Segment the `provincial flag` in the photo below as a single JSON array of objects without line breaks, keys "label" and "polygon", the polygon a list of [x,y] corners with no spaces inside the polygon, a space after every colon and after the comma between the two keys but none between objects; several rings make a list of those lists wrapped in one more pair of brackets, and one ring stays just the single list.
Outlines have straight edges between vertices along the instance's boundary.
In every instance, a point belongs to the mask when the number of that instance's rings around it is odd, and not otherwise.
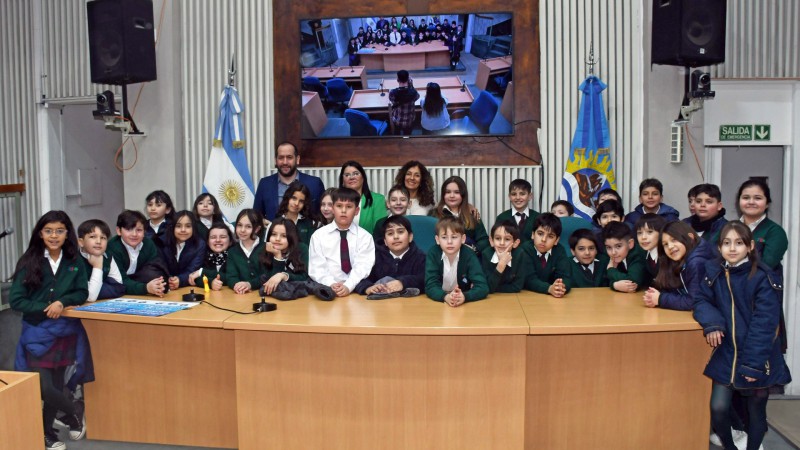
[{"label": "provincial flag", "polygon": [[609,131],[601,94],[608,86],[594,75],[590,75],[581,83],[579,90],[583,93],[575,132],[560,191],[560,199],[569,201],[574,206],[576,215],[591,221],[595,212],[597,193],[606,188],[616,189],[615,177],[611,161]]},{"label": "provincial flag", "polygon": [[241,209],[252,208],[254,201],[254,188],[245,153],[245,142],[241,114],[244,108],[234,87],[229,85],[224,88],[219,109],[219,117],[216,125],[210,157],[203,184],[203,192],[208,192],[216,197],[226,221],[233,223]]}]

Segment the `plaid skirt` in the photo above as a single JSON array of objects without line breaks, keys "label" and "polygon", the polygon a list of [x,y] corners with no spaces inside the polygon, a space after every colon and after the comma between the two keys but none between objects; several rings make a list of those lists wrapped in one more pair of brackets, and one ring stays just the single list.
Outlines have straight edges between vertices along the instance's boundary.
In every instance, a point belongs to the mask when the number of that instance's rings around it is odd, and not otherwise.
[{"label": "plaid skirt", "polygon": [[77,335],[71,335],[57,338],[54,343],[48,351],[39,358],[26,351],[26,358],[28,366],[32,368],[55,368],[68,366],[74,364],[76,359],[76,351]]}]

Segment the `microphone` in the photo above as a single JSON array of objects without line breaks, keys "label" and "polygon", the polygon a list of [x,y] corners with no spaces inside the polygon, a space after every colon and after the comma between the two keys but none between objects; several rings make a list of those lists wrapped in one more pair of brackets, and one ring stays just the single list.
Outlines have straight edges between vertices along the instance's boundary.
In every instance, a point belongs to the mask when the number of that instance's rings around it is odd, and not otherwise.
[{"label": "microphone", "polygon": [[465,80],[464,82],[462,79],[462,85],[460,90],[461,92],[465,92],[466,88]]},{"label": "microphone", "polygon": [[333,72],[333,69],[332,65],[333,64],[329,65],[329,69],[330,68],[329,72]]},{"label": "microphone", "polygon": [[383,87],[384,85],[383,81],[381,81],[380,86],[380,96],[383,97],[386,95],[383,91]]},{"label": "microphone", "polygon": [[0,239],[1,239],[9,235],[14,233],[14,228],[12,227],[8,227],[1,233],[0,234]]},{"label": "microphone", "polygon": [[350,66],[351,70],[350,72],[352,72],[350,73],[354,72],[354,70],[353,66]]}]

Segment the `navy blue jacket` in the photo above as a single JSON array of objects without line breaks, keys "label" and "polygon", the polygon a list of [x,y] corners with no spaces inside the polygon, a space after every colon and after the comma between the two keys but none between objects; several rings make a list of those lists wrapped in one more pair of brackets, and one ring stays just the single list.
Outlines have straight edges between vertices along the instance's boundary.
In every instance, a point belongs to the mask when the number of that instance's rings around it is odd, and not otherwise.
[{"label": "navy blue jacket", "polygon": [[[278,186],[279,178],[277,173],[260,179],[256,191],[253,208],[260,212],[266,218],[271,221],[275,218],[279,207],[278,196]],[[322,180],[318,177],[298,172],[298,176],[295,180],[299,181],[307,187],[311,193],[312,211],[319,212],[320,202],[322,194],[325,190]]]},{"label": "navy blue jacket", "polygon": [[[668,223],[670,222],[679,220],[679,212],[674,208],[667,204],[661,203],[658,215],[664,217]],[[627,214],[624,219],[624,222],[634,229],[636,221],[645,213],[643,204],[639,204],[635,209]]]},{"label": "navy blue jacket", "polygon": [[[716,245],[719,235],[719,233],[723,227],[728,222],[725,216],[725,210],[724,207],[716,218],[709,219],[710,222],[709,229],[702,234],[702,239]],[[696,231],[703,231],[698,228],[700,223],[702,223],[696,215],[693,215],[682,220],[683,222],[688,224]]]},{"label": "navy blue jacket", "polygon": [[207,254],[207,247],[204,241],[199,239],[187,241],[180,255],[180,259],[176,259],[174,255],[175,249],[166,248],[168,246],[159,247],[159,253],[162,260],[166,263],[170,276],[177,276],[179,279],[179,286],[184,287],[189,285],[189,275],[194,272],[203,267]]},{"label": "navy blue jacket", "polygon": [[404,288],[416,288],[420,290],[420,294],[425,292],[425,272],[426,254],[411,241],[408,252],[403,256],[396,271],[395,266],[394,256],[385,245],[376,245],[375,251],[376,255],[375,263],[369,276],[358,283],[354,290],[357,294],[365,294],[366,290],[383,277],[389,276],[403,283]]},{"label": "navy blue jacket", "polygon": [[679,275],[683,286],[677,289],[662,290],[659,297],[659,307],[664,309],[683,310],[692,310],[696,298],[700,290],[700,286],[705,275],[705,266],[707,262],[715,260],[718,256],[716,248],[700,238],[698,245],[688,255]]},{"label": "navy blue jacket", "polygon": [[[706,273],[694,305],[694,317],[703,328],[704,334],[721,330],[724,335],[721,345],[714,350],[703,374],[715,381],[739,389],[762,388],[790,383],[791,376],[784,360],[778,335],[778,326],[781,313],[782,286],[780,276],[763,264],[759,264],[756,273],[750,278],[752,261],[737,267],[727,268],[717,259],[706,264]],[[745,376],[757,379],[751,383],[746,380]]]},{"label": "navy blue jacket", "polygon": [[35,325],[22,321],[22,331],[16,351],[14,367],[16,371],[29,371],[26,354],[36,357],[41,357],[49,350],[58,338],[76,335],[76,369],[67,382],[69,389],[74,390],[77,385],[95,380],[90,345],[86,332],[79,319],[61,317],[57,319],[47,319]]}]

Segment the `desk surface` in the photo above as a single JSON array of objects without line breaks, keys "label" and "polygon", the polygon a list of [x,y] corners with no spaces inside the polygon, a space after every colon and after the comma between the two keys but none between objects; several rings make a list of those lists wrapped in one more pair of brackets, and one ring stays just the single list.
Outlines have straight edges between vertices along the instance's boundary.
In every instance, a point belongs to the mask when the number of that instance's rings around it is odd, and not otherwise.
[{"label": "desk surface", "polygon": [[[200,304],[195,307],[158,317],[151,317],[121,314],[115,314],[80,311],[69,309],[65,310],[64,316],[69,317],[117,322],[196,327],[205,328],[223,328],[223,321],[234,313],[218,309],[206,304]],[[212,291],[206,294],[206,300],[220,307],[241,312],[252,311],[253,300],[248,296],[236,295],[233,291],[226,288],[220,291]],[[138,298],[145,298],[154,300],[180,301],[182,295],[188,293],[192,288],[197,293],[203,293],[203,289],[185,287],[169,293],[162,299],[152,296],[130,296]]]},{"label": "desk surface", "polygon": [[[225,329],[350,334],[438,335],[523,335],[528,333],[529,326],[515,294],[497,294],[488,299],[453,308],[442,303],[433,301],[424,296],[373,301],[357,295],[353,295],[327,302],[311,297],[286,302],[274,301],[278,306],[277,311],[252,315],[233,315],[224,322]],[[248,302],[257,301],[256,295],[250,294]]]},{"label": "desk surface", "polygon": [[345,79],[361,78],[362,74],[365,70],[365,66],[343,66],[339,67],[321,67],[303,68],[301,71],[301,77],[305,77],[312,76],[317,78],[324,82],[332,78],[338,77]]},{"label": "desk surface", "polygon": [[[380,96],[381,91],[377,89],[370,89],[366,90],[355,90],[352,95],[348,105],[349,108],[361,110],[376,110],[387,111],[389,102],[389,90],[384,88],[383,92],[387,95]],[[459,87],[447,87],[441,89],[442,96],[448,99],[448,108],[463,107],[469,107],[475,99],[467,88],[463,93]],[[421,100],[426,97],[426,88],[417,88],[421,98],[415,102],[418,108]]]},{"label": "desk surface", "polygon": [[478,66],[483,65],[487,66],[490,70],[501,70],[507,68],[511,66],[513,61],[511,56],[504,56],[480,61]]},{"label": "desk surface", "polygon": [[[463,84],[461,78],[458,76],[446,76],[444,77],[421,77],[412,79],[413,83],[418,90],[426,88],[428,83],[431,82],[437,83],[441,88],[452,87],[460,88]],[[395,89],[399,86],[396,78],[391,78],[389,79],[383,79],[383,86],[385,90]]]},{"label": "desk surface", "polygon": [[520,303],[530,324],[532,335],[561,334],[597,334],[697,330],[701,329],[698,323],[694,320],[690,311],[677,311],[645,307],[642,301],[642,293],[628,294],[613,291],[607,288],[583,288],[571,290],[564,298],[559,299],[549,296],[526,291],[519,294]]},{"label": "desk surface", "polygon": [[362,55],[383,55],[410,54],[417,53],[436,52],[440,51],[449,52],[449,50],[445,43],[437,41],[438,42],[426,42],[416,45],[398,45],[386,47],[386,46],[378,44],[374,45],[370,45],[358,51],[358,53]]}]

